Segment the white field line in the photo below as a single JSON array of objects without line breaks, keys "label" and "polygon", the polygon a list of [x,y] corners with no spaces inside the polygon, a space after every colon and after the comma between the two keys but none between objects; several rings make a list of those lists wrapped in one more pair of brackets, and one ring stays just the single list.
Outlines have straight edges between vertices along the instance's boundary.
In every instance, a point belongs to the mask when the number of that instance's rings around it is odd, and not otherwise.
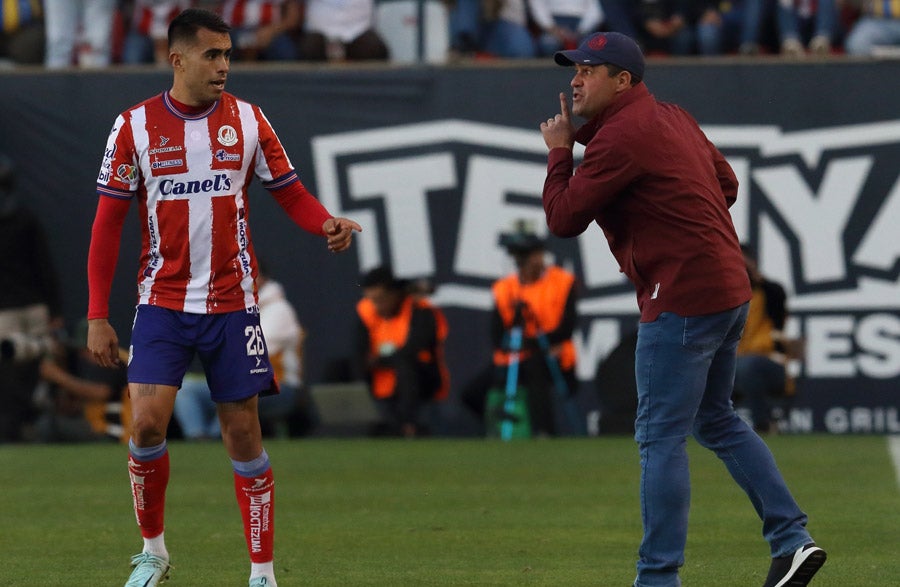
[{"label": "white field line", "polygon": [[888,436],[888,447],[891,455],[898,484],[900,486],[900,436],[896,435]]}]

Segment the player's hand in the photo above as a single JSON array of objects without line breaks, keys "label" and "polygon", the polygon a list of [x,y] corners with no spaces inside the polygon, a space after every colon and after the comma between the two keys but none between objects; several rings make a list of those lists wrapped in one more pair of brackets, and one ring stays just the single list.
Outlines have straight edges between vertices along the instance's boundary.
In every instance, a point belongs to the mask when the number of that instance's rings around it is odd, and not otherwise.
[{"label": "player's hand", "polygon": [[107,319],[93,319],[88,321],[88,326],[87,347],[99,365],[106,367],[117,367],[121,365],[119,354],[119,350],[118,339],[114,329],[109,323]]},{"label": "player's hand", "polygon": [[560,93],[560,113],[540,124],[540,129],[548,149],[563,147],[571,150],[574,145],[574,141],[575,129],[572,123],[566,97],[564,93]]},{"label": "player's hand", "polygon": [[322,229],[327,238],[328,249],[333,252],[341,252],[347,249],[351,244],[353,231],[362,232],[362,227],[356,222],[346,218],[337,217],[335,218],[330,218],[323,223]]}]

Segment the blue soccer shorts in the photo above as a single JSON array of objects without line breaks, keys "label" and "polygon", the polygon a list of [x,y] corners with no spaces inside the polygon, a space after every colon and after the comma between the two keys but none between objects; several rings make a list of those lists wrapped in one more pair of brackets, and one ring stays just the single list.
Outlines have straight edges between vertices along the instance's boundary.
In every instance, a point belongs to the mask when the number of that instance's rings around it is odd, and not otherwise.
[{"label": "blue soccer shorts", "polygon": [[259,320],[258,308],[219,314],[193,314],[150,305],[141,304],[136,310],[129,352],[128,377],[129,383],[157,384],[180,387],[184,376],[196,353],[204,367],[212,399],[216,402],[238,401],[258,394],[266,395],[278,392]]}]

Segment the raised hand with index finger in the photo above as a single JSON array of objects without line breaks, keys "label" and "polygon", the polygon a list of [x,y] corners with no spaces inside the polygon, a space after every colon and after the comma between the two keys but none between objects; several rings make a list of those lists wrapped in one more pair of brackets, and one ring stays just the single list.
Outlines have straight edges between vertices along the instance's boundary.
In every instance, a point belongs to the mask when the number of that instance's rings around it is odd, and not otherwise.
[{"label": "raised hand with index finger", "polygon": [[574,139],[575,129],[572,124],[566,96],[562,91],[559,95],[560,103],[560,113],[551,118],[546,121],[541,123],[540,128],[543,137],[548,149],[563,148],[572,149],[574,144]]}]

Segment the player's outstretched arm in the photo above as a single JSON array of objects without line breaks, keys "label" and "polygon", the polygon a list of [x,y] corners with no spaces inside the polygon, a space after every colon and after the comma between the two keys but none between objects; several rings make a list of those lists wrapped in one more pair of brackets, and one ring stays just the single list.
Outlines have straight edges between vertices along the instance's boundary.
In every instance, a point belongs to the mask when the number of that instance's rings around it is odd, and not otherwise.
[{"label": "player's outstretched arm", "polygon": [[88,287],[89,291],[88,318],[88,348],[99,364],[105,367],[113,367],[121,364],[117,335],[108,320],[109,312],[108,306],[111,286],[118,257],[120,241],[124,223],[131,201],[101,195],[98,199],[98,206],[92,230],[88,256]]},{"label": "player's outstretched arm", "polygon": [[343,217],[334,217],[326,220],[322,226],[322,231],[326,236],[329,250],[333,252],[342,252],[350,247],[352,240],[352,232],[361,232],[362,228],[357,222]]}]

